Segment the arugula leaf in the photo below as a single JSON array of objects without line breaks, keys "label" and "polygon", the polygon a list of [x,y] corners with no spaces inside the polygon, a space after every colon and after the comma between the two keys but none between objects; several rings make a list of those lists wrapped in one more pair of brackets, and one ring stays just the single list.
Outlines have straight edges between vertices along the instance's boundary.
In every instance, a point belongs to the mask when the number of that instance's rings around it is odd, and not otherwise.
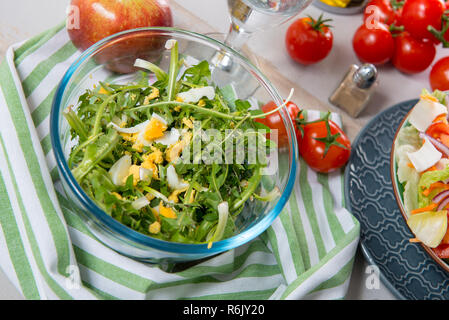
[{"label": "arugula leaf", "polygon": [[209,64],[207,61],[202,61],[196,65],[189,68],[184,72],[183,78],[185,77],[188,81],[194,84],[199,85],[204,85],[204,86],[208,84],[207,82],[211,75]]},{"label": "arugula leaf", "polygon": [[236,110],[241,112],[245,112],[249,110],[251,108],[251,104],[247,101],[237,100],[235,102]]}]

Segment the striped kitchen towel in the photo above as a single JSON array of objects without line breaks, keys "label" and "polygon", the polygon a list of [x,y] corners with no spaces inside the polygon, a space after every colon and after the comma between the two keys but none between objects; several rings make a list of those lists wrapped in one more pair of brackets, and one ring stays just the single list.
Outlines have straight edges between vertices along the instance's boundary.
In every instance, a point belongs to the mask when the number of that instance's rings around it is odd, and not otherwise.
[{"label": "striped kitchen towel", "polygon": [[[299,174],[290,200],[280,215],[266,232],[250,243],[177,272],[169,272],[161,266],[145,264],[120,255],[96,240],[70,208],[61,190],[49,136],[49,116],[52,100],[58,83],[69,66],[80,54],[70,41],[64,26],[61,25],[23,43],[10,47],[0,68],[0,267],[26,299],[337,299],[344,298],[348,287],[359,236],[359,223],[344,207],[343,184],[343,171],[327,175],[314,173],[301,159]],[[320,116],[319,112],[308,111],[309,120]],[[333,120],[340,122],[338,115]]]}]

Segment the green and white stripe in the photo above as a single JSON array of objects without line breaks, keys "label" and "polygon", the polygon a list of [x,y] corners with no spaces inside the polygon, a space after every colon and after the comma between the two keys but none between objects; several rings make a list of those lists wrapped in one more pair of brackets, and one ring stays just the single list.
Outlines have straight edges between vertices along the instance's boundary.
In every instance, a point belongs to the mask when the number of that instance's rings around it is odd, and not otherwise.
[{"label": "green and white stripe", "polygon": [[[342,172],[325,175],[315,173],[300,159],[298,179],[290,200],[279,217],[263,235],[249,243],[180,272],[168,272],[159,267],[138,262],[121,255],[103,245],[86,229],[81,220],[70,208],[57,177],[56,165],[49,138],[49,114],[56,87],[68,67],[80,54],[70,41],[63,24],[25,42],[11,47],[0,67],[0,175],[0,267],[26,299],[342,299],[346,294],[359,235],[359,222],[344,209]],[[309,111],[307,115],[311,120],[320,116],[319,112]],[[339,117],[333,114],[333,119],[339,123]]]}]

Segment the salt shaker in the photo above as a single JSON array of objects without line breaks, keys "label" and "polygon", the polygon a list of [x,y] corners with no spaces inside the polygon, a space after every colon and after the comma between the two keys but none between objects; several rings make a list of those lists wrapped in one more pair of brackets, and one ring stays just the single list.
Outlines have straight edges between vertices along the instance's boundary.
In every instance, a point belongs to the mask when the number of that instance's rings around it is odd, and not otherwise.
[{"label": "salt shaker", "polygon": [[375,90],[378,84],[377,74],[377,70],[375,66],[371,64],[365,64],[359,67],[359,66],[352,64],[340,84],[329,98],[329,101],[334,105],[346,111],[351,117],[357,117],[366,106]]}]

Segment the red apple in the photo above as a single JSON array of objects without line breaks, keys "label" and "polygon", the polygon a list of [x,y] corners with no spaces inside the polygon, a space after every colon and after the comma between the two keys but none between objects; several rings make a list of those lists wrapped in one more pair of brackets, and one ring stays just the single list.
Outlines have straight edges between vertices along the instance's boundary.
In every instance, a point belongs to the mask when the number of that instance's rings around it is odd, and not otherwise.
[{"label": "red apple", "polygon": [[165,0],[72,0],[71,6],[78,8],[79,16],[72,19],[79,18],[79,23],[74,24],[76,27],[71,26],[68,31],[71,39],[75,46],[81,50],[85,50],[95,43],[111,35],[122,31],[141,27],[160,26],[164,26],[168,27],[172,26],[172,17],[170,8]]},{"label": "red apple", "polygon": [[[85,50],[97,42],[109,36],[122,31],[143,27],[157,26],[170,27],[173,25],[171,10],[166,0],[71,0],[73,17],[71,17],[72,23],[67,25],[68,32],[71,40],[78,49]],[[97,55],[96,60],[100,63],[106,63],[111,70],[122,73],[126,73],[134,71],[133,64],[136,58],[147,58],[154,56],[154,52],[158,51],[163,44],[161,40],[146,36],[142,35],[135,37],[130,36],[120,39]]]}]

